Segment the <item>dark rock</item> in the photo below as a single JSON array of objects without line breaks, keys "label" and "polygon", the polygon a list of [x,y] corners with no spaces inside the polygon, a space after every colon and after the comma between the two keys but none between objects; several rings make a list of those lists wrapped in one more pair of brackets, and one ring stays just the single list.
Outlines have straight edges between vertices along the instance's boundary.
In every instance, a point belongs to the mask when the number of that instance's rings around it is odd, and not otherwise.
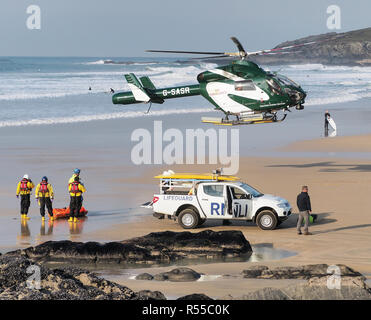
[{"label": "dark rock", "polygon": [[147,273],[142,273],[138,275],[134,278],[137,280],[153,280],[153,276],[151,274]]},{"label": "dark rock", "polygon": [[176,282],[181,282],[194,281],[198,280],[201,276],[202,275],[189,268],[183,267],[181,268],[177,268],[172,270],[168,272],[161,273],[154,276],[154,280],[160,281],[164,281],[166,280]]},{"label": "dark rock", "polygon": [[[283,267],[278,267],[270,269],[265,266],[254,266],[242,271],[243,277],[246,278],[273,279],[309,279],[315,277],[327,277],[330,273],[327,272],[329,265],[325,264],[314,264],[310,265],[306,265],[294,267],[287,266]],[[356,277],[363,276],[359,273],[350,268],[344,265],[337,265],[340,269],[341,276]]]},{"label": "dark rock", "polygon": [[282,290],[290,299],[297,300],[371,300],[371,289],[366,285],[364,277],[342,276],[339,289],[335,288],[331,289],[327,285],[328,277],[313,278],[304,283],[290,286]]},{"label": "dark rock", "polygon": [[167,276],[166,278],[165,274],[161,273],[159,274],[154,275],[153,280],[158,281],[165,281],[167,280]]},{"label": "dark rock", "polygon": [[[294,284],[282,289],[266,288],[249,293],[237,298],[236,299],[251,300],[284,300],[288,299],[293,300],[371,300],[371,290],[365,282],[366,278],[358,272],[344,265],[337,265],[339,268],[339,277],[336,279],[336,274],[327,272],[329,266],[326,264],[314,264],[295,267],[279,267],[270,269],[263,266],[256,266],[243,271],[244,277],[248,278],[267,279],[289,279],[308,280],[298,284]],[[339,287],[332,288],[328,286],[333,284],[334,281],[338,281]],[[227,299],[235,299],[228,295]]]},{"label": "dark rock", "polygon": [[[85,300],[136,300],[146,298],[162,298],[161,293],[157,292],[136,293],[124,286],[105,280],[86,270],[69,268],[52,270],[42,265],[35,263],[24,256],[4,255],[0,257],[0,300]],[[28,282],[30,276],[36,272],[40,271],[40,288],[31,288]],[[28,269],[31,266],[32,270]]]},{"label": "dark rock", "polygon": [[138,299],[139,300],[166,300],[166,298],[162,293],[158,291],[143,290],[138,292],[137,291]]},{"label": "dark rock", "polygon": [[256,278],[260,276],[261,276],[262,272],[266,270],[268,270],[268,268],[267,266],[259,265],[254,265],[249,268],[242,271],[244,278]]},{"label": "dark rock", "polygon": [[23,255],[35,261],[44,262],[65,262],[97,263],[101,262],[124,263],[157,263],[162,262],[166,263],[182,259],[198,259],[203,258],[208,259],[228,257],[239,257],[243,255],[251,254],[252,250],[249,243],[240,231],[223,231],[215,232],[210,230],[206,230],[198,233],[184,232],[172,232],[168,231],[164,232],[151,233],[145,236],[119,242],[100,243],[96,242],[88,242],[84,243],[80,242],[65,241],[49,241],[37,246],[11,252],[6,254],[15,256],[19,255]]},{"label": "dark rock", "polygon": [[288,300],[291,298],[281,290],[279,289],[267,287],[253,292],[249,293],[237,298],[237,300]]},{"label": "dark rock", "polygon": [[178,298],[177,300],[213,300],[213,299],[209,297],[204,294],[201,294],[196,293],[192,294],[184,296]]}]

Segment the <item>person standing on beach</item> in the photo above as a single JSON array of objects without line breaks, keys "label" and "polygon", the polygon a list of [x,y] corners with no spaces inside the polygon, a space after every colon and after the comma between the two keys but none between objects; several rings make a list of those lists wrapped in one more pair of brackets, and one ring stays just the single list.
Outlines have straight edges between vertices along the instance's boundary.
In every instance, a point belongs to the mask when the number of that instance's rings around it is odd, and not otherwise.
[{"label": "person standing on beach", "polygon": [[325,116],[324,130],[325,128],[325,134],[326,138],[328,136],[329,128],[329,123],[328,119],[331,117],[329,112],[327,109],[324,116]]},{"label": "person standing on beach", "polygon": [[42,221],[45,221],[45,206],[47,207],[50,218],[50,222],[54,220],[53,215],[52,201],[54,197],[54,192],[52,186],[48,183],[48,179],[45,175],[37,186],[35,190],[35,196],[38,201],[40,208],[40,213],[42,217]]},{"label": "person standing on beach", "polygon": [[297,204],[299,211],[299,216],[297,224],[297,231],[298,235],[302,235],[301,228],[303,220],[304,218],[304,235],[313,235],[308,231],[309,223],[309,217],[312,210],[311,208],[311,204],[310,197],[308,193],[308,186],[304,186],[302,187],[302,191],[297,197]]},{"label": "person standing on beach", "polygon": [[78,222],[78,221],[77,217],[81,209],[83,200],[82,195],[86,190],[83,184],[80,183],[79,178],[80,177],[76,176],[71,184],[69,184],[70,200],[70,217],[68,221],[71,222]]},{"label": "person standing on beach", "polygon": [[20,194],[21,198],[20,205],[21,218],[26,219],[26,220],[31,219],[27,216],[31,202],[30,197],[31,192],[34,187],[34,185],[28,174],[25,174],[22,180],[18,183],[16,192],[16,196],[18,199]]}]

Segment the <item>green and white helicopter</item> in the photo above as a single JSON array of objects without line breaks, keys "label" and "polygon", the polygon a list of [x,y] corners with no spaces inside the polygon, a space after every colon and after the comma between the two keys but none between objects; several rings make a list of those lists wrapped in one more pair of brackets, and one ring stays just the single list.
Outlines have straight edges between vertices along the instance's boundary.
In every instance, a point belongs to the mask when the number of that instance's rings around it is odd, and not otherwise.
[{"label": "green and white helicopter", "polygon": [[[202,72],[197,77],[199,84],[156,89],[149,77],[145,76],[138,78],[132,73],[124,75],[132,92],[120,92],[113,95],[112,100],[114,104],[121,104],[150,103],[149,112],[152,103],[161,104],[167,99],[201,95],[214,105],[216,109],[221,111],[225,114],[225,118],[202,118],[202,122],[223,125],[235,125],[279,122],[285,119],[290,107],[294,107],[298,110],[303,110],[306,96],[306,92],[295,82],[282,75],[266,71],[253,62],[246,59],[250,56],[283,53],[290,53],[290,49],[300,46],[312,44],[311,42],[279,48],[250,52],[246,52],[236,37],[230,37],[236,45],[239,52],[206,52],[155,50],[147,50],[147,52],[166,53],[197,54],[201,55],[205,54],[214,56],[200,59],[208,59],[228,57],[238,57],[238,59],[225,66],[220,67]],[[277,116],[278,111],[283,111],[283,117],[279,120]]]}]

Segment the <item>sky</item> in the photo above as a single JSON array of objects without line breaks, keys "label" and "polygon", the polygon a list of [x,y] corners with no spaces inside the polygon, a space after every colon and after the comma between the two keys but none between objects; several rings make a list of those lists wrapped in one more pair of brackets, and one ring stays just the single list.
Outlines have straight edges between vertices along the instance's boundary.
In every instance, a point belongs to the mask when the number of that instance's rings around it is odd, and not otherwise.
[{"label": "sky", "polygon": [[[371,0],[282,0],[278,1],[248,0],[116,0],[0,0],[0,32],[1,56],[72,56],[119,57],[148,56],[144,49],[204,50],[209,51],[234,51],[235,47],[229,38],[236,35],[248,51],[271,48],[284,41],[291,40],[310,35],[335,31],[341,32],[370,27]],[[326,12],[328,5],[338,5],[341,10],[341,30],[328,30],[327,25],[328,14]],[[29,5],[38,5],[41,10],[41,30],[31,30],[27,28],[26,21],[29,16],[26,11]]]}]

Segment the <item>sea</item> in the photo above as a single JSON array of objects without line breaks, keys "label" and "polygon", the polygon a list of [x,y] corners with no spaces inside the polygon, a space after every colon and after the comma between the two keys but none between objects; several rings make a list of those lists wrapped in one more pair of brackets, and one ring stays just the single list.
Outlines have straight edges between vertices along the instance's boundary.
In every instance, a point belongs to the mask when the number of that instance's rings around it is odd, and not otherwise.
[{"label": "sea", "polygon": [[[108,57],[0,57],[0,127],[44,125],[124,118],[137,118],[145,116],[146,106],[140,105],[117,106],[111,103],[110,87],[116,92],[129,90],[123,74],[132,72],[139,76],[149,76],[157,88],[197,83],[197,75],[205,70],[217,67],[215,63],[206,63],[195,60],[187,61],[178,58]],[[319,64],[303,64],[305,65],[262,66],[265,70],[276,71],[287,76],[301,85],[309,93],[305,106],[321,106],[341,104],[371,97],[371,67],[326,66]],[[153,115],[163,115],[193,113],[204,113],[213,110],[212,106],[200,96],[176,100],[170,104],[156,105],[152,108]]]}]

